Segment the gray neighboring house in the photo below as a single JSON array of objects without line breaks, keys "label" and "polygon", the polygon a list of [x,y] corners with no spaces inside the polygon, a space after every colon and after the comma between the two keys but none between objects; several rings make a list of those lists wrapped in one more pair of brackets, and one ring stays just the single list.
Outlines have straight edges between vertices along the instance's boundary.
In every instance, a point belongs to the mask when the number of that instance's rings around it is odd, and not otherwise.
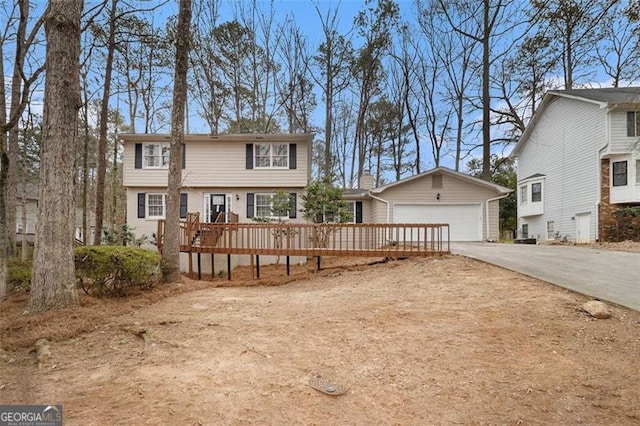
[{"label": "gray neighboring house", "polygon": [[[27,197],[23,197],[23,188],[19,187],[18,192],[16,210],[16,240],[19,247],[24,239],[29,246],[33,246],[37,227],[38,191],[38,185],[34,184],[27,184],[25,193]],[[86,243],[82,231],[82,208],[75,208],[75,230],[74,235],[77,240]],[[95,221],[95,214],[89,211],[88,219],[90,234],[88,243],[92,245],[93,239],[93,233]],[[23,229],[23,203],[26,214],[26,227]]]},{"label": "gray neighboring house", "polygon": [[374,189],[372,175],[366,173],[361,176],[358,189],[348,189],[343,192],[343,198],[348,202],[356,223],[446,223],[450,225],[450,241],[479,241],[486,240],[495,241],[499,239],[499,200],[507,196],[513,190],[443,167],[439,167]]},{"label": "gray neighboring house", "polygon": [[517,157],[518,190],[518,237],[545,240],[564,239],[577,243],[586,243],[599,240],[604,226],[618,207],[640,205],[640,87],[627,88],[581,89],[548,92],[513,151],[512,156]]}]

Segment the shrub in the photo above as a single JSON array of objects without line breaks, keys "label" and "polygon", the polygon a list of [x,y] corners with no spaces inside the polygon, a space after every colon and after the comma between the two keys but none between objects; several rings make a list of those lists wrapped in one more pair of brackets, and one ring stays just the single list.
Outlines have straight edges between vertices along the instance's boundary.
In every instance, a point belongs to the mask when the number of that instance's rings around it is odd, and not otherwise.
[{"label": "shrub", "polygon": [[617,242],[627,240],[640,241],[640,207],[621,207],[613,212],[613,219],[604,226],[604,231],[603,240],[606,241]]},{"label": "shrub", "polygon": [[14,257],[7,260],[7,282],[9,291],[16,291],[29,289],[30,285],[32,269],[32,260],[26,260],[24,261],[19,258]]},{"label": "shrub", "polygon": [[99,296],[109,295],[114,296],[122,296],[125,290],[130,287],[137,287],[141,289],[149,289],[158,282],[161,276],[161,258],[159,253],[152,251],[135,247],[107,246],[85,246],[75,248],[76,281],[79,287],[88,294]]}]

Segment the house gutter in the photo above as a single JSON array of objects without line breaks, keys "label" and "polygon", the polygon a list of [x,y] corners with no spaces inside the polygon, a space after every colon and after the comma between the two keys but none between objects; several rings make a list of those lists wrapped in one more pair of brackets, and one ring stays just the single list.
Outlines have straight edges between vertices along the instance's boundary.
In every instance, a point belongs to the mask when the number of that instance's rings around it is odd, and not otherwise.
[{"label": "house gutter", "polygon": [[371,190],[369,190],[367,195],[371,197],[373,199],[381,202],[385,204],[386,204],[386,223],[390,223],[390,206],[389,201],[383,199],[372,194]]},{"label": "house gutter", "polygon": [[[485,217],[487,241],[489,241],[490,231],[489,209],[489,204],[490,202],[499,200],[507,197],[510,193],[508,193],[492,198],[491,198],[485,201],[486,212]],[[498,237],[498,241],[500,237],[500,235],[499,234]]]}]

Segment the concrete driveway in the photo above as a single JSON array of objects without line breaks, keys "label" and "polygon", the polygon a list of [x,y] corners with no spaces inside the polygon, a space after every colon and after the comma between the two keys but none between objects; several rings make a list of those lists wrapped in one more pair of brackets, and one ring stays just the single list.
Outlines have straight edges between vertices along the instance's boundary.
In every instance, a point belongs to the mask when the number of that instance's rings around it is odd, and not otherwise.
[{"label": "concrete driveway", "polygon": [[452,253],[478,259],[493,264],[596,298],[616,303],[640,311],[640,253],[633,253],[566,246],[485,243],[466,243],[456,242],[451,244]]}]

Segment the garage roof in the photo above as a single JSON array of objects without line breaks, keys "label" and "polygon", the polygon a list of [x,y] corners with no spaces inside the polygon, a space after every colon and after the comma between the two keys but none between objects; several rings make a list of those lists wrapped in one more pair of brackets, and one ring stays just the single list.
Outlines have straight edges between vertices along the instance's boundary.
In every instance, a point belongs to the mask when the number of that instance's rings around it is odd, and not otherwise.
[{"label": "garage roof", "polygon": [[481,179],[473,177],[463,173],[455,171],[445,167],[440,166],[425,172],[406,178],[400,180],[371,190],[371,193],[378,194],[388,189],[405,183],[413,180],[418,179],[434,174],[442,174],[449,175],[456,178],[464,180],[482,187],[488,188],[493,190],[500,195],[509,193],[514,191],[506,187],[490,182],[485,181]]}]

